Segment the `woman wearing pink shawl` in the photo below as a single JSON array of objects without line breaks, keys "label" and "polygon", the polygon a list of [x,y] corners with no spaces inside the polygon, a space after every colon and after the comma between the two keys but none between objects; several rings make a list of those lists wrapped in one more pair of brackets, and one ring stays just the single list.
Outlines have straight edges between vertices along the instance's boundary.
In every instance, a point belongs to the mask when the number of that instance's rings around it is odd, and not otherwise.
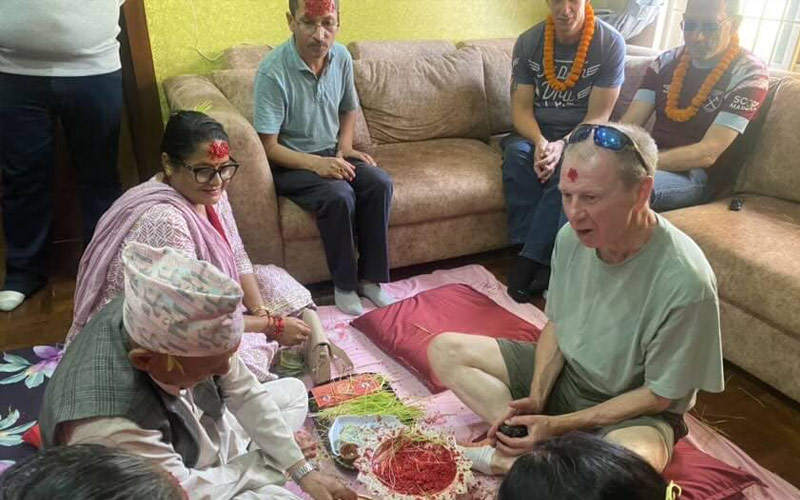
[{"label": "woman wearing pink shawl", "polygon": [[228,137],[220,124],[201,112],[181,111],[171,116],[162,139],[161,156],[163,171],[148,181],[127,191],[100,219],[92,240],[81,259],[77,281],[73,322],[67,338],[67,345],[77,335],[95,313],[122,291],[124,285],[121,258],[122,249],[130,240],[156,247],[169,247],[184,251],[191,256],[211,263],[240,283],[244,292],[245,331],[253,333],[244,334],[238,353],[261,382],[275,377],[268,371],[280,345],[289,346],[302,343],[310,333],[308,325],[294,316],[313,304],[310,293],[283,270],[275,266],[253,266],[244,249],[225,190],[239,166],[229,155]]}]

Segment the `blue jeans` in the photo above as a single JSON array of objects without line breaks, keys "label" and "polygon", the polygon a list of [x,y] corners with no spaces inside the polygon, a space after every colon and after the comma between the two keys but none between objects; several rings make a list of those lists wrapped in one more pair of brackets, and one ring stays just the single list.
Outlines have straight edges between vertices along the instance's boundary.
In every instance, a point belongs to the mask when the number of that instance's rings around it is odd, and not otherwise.
[{"label": "blue jeans", "polygon": [[508,217],[509,232],[512,243],[524,245],[519,255],[545,265],[549,265],[556,235],[561,227],[566,221],[562,208],[562,198],[558,187],[561,164],[559,163],[552,177],[544,184],[540,182],[533,169],[535,147],[530,141],[515,134],[511,134],[502,141],[503,153],[503,181]]},{"label": "blue jeans", "polygon": [[653,192],[651,196],[651,208],[658,212],[662,212],[702,204],[708,202],[711,194],[708,182],[708,176],[705,169],[699,168],[683,172],[656,171]]},{"label": "blue jeans", "polygon": [[77,184],[83,219],[83,239],[89,241],[99,218],[121,193],[117,164],[122,97],[122,83],[121,70],[109,74],[81,77],[62,77],[28,76],[0,73],[0,169],[2,173],[2,213],[6,247],[6,275],[4,289],[14,290],[29,295],[46,282],[46,265],[53,215],[53,128],[56,117],[61,121],[73,166],[76,170]]}]

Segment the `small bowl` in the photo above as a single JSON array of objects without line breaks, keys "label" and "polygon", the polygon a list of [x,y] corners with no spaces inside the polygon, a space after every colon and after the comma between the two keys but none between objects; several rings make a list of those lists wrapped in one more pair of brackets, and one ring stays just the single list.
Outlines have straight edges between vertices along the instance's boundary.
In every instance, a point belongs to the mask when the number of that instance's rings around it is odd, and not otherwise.
[{"label": "small bowl", "polygon": [[339,448],[339,458],[343,461],[351,464],[360,457],[358,445],[354,443],[342,443]]}]

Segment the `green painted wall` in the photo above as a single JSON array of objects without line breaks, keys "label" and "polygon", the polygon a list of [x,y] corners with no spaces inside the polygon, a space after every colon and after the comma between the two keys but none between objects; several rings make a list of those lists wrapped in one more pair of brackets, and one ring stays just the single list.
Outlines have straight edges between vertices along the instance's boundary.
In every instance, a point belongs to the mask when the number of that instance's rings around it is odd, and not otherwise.
[{"label": "green painted wall", "polygon": [[[208,73],[219,67],[221,51],[241,43],[265,44],[279,44],[289,37],[285,16],[288,6],[287,0],[144,0],[157,80],[160,84],[167,77],[189,73]],[[545,17],[547,9],[546,0],[340,0],[342,26],[337,40],[344,43],[355,40],[398,39],[446,39],[454,41],[479,38],[514,37]]]}]

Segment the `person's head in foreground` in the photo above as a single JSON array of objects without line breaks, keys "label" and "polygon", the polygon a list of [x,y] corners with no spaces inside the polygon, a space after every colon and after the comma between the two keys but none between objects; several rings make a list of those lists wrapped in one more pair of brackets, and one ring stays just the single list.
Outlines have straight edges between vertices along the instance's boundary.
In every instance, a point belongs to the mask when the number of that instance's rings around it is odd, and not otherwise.
[{"label": "person's head in foreground", "polygon": [[679,488],[667,483],[655,469],[632,451],[589,434],[575,432],[539,442],[532,452],[517,459],[499,489],[497,500],[665,500],[674,500],[680,496]]},{"label": "person's head in foreground", "polygon": [[686,49],[695,61],[700,62],[713,60],[723,55],[728,48],[732,39],[737,33],[742,20],[740,12],[741,6],[741,0],[688,0],[685,13],[681,23]]},{"label": "person's head in foreground", "polygon": [[193,259],[171,248],[155,248],[131,241],[124,249],[122,257],[125,273],[123,323],[131,341],[129,356],[134,367],[149,374],[152,378],[166,385],[183,388],[189,388],[215,375],[224,375],[230,371],[231,357],[235,355],[243,332],[243,319],[239,308],[243,292],[238,284],[210,263]]},{"label": "person's head in foreground", "polygon": [[15,464],[0,477],[0,498],[7,500],[132,500],[137,499],[160,500],[184,500],[188,497],[175,480],[167,473],[144,458],[119,450],[98,445],[82,444],[71,446],[62,446],[48,449]]},{"label": "person's head in foreground", "polygon": [[645,130],[636,125],[610,124],[584,124],[577,127],[570,136],[561,170],[560,189],[562,193],[563,209],[572,228],[583,245],[597,249],[604,259],[610,255],[613,261],[616,255],[640,243],[642,228],[655,223],[655,215],[650,209],[649,202],[652,191],[658,154],[655,142]]},{"label": "person's head in foreground", "polygon": [[318,60],[327,56],[335,40],[339,27],[339,0],[290,0],[287,21],[290,29],[293,34],[298,52],[303,60],[310,61]]},{"label": "person's head in foreground", "polygon": [[162,137],[161,150],[161,164],[165,182],[192,203],[196,205],[215,205],[240,166],[230,156],[229,137],[220,123],[201,112],[184,110],[171,114]]}]

